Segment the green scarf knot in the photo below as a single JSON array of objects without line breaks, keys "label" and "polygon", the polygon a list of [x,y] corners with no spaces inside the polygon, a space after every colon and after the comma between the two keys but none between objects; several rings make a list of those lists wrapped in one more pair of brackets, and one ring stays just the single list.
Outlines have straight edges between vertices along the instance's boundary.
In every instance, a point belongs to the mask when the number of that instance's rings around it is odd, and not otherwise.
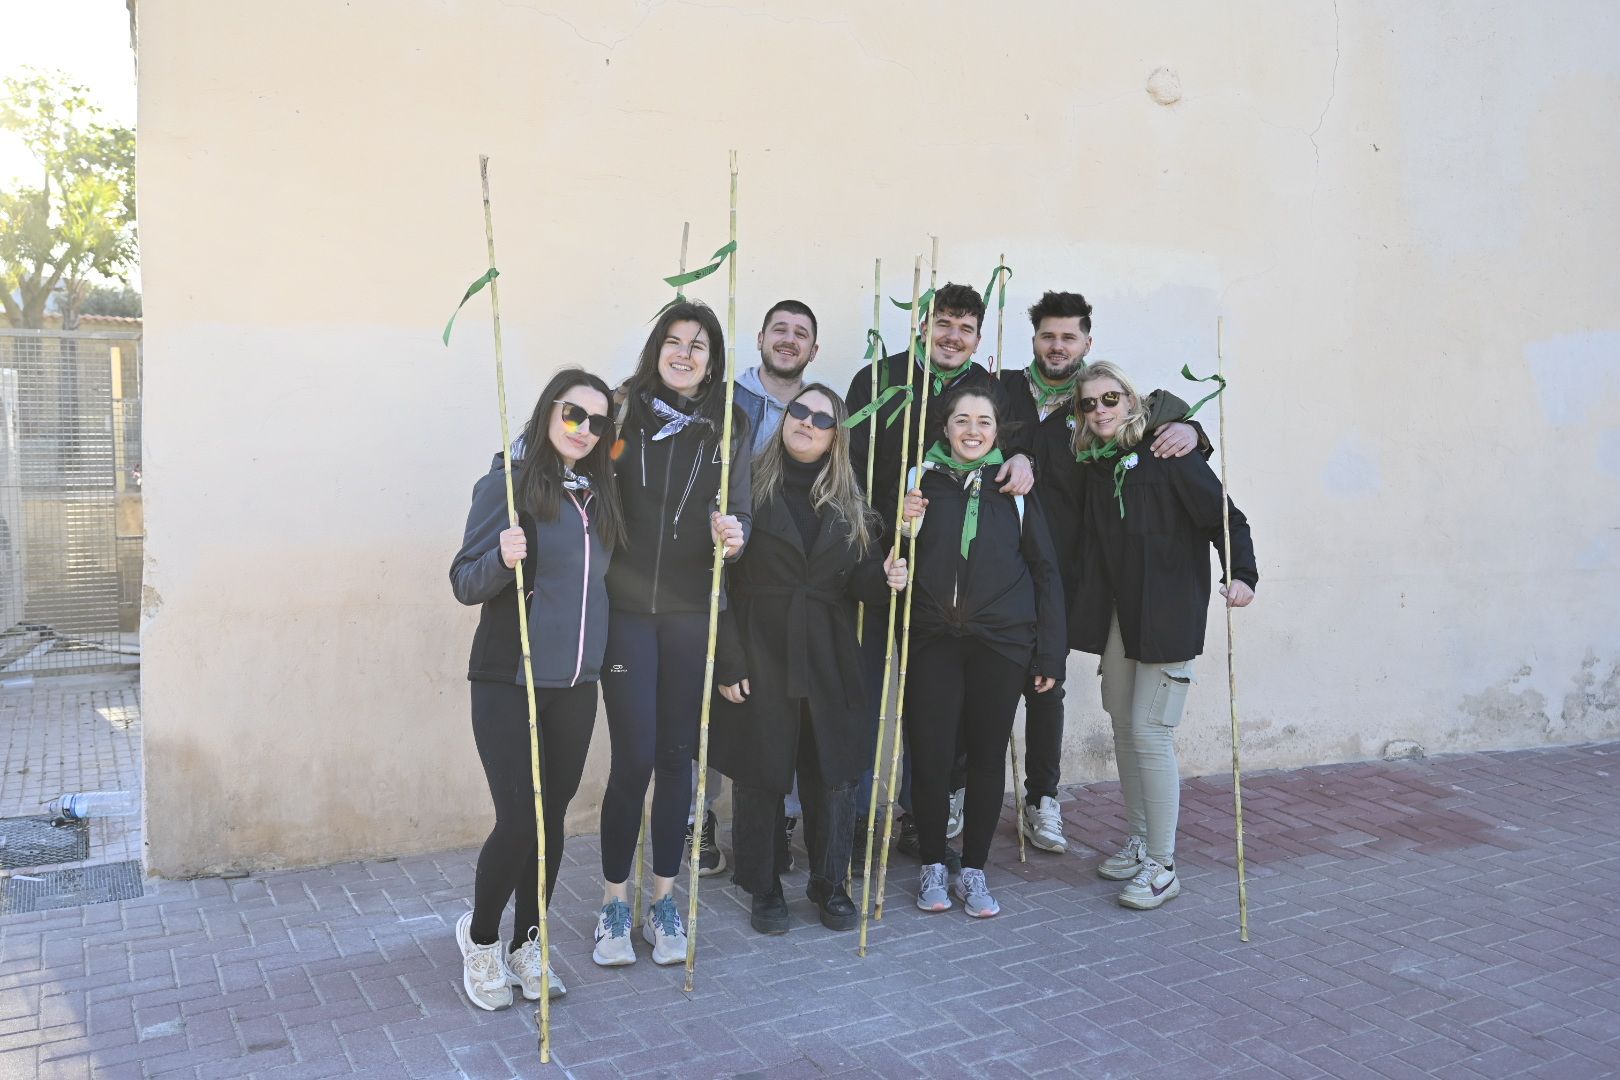
[{"label": "green scarf knot", "polygon": [[972,542],[977,537],[983,469],[1003,464],[1004,457],[1000,449],[993,448],[986,454],[975,461],[965,462],[955,458],[945,442],[937,440],[925,455],[925,462],[935,465],[957,476],[973,472],[961,535],[960,554],[964,560],[968,558]]},{"label": "green scarf knot", "polygon": [[1035,396],[1038,412],[1045,409],[1049,403],[1060,401],[1065,397],[1072,395],[1076,387],[1080,370],[1079,365],[1069,377],[1057,383],[1050,383],[1044,376],[1038,361],[1031,364],[1026,373]]},{"label": "green scarf knot", "polygon": [[1117,444],[1117,438],[1111,438],[1103,444],[1079,451],[1076,455],[1076,461],[1081,464],[1096,463],[1119,458],[1113,469],[1114,495],[1118,505],[1121,518],[1125,517],[1125,505],[1123,497],[1123,485],[1126,473],[1139,464],[1139,458],[1135,450],[1121,458],[1121,449]]}]

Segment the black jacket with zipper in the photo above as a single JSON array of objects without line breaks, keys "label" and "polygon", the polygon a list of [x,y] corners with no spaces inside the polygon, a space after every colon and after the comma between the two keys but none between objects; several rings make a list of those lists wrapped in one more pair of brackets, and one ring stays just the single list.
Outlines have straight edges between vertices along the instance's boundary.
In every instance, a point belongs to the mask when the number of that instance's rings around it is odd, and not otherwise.
[{"label": "black jacket with zipper", "polygon": [[[1125,656],[1144,663],[1175,663],[1193,659],[1202,653],[1211,594],[1210,546],[1221,556],[1223,541],[1221,483],[1206,461],[1195,455],[1162,459],[1151,456],[1145,439],[1122,460],[1136,459],[1123,476],[1124,517],[1114,494],[1116,459],[1072,466],[1081,528],[1077,551],[1078,581],[1069,609],[1070,643],[1073,649],[1101,655],[1106,647],[1111,619],[1117,609]],[[1256,587],[1258,571],[1247,518],[1228,499],[1234,578]]]},{"label": "black jacket with zipper", "polygon": [[[623,444],[614,466],[625,524],[626,540],[614,558],[607,582],[610,605],[619,610],[652,613],[708,611],[713,547],[709,519],[717,504],[721,470],[719,431],[698,421],[663,439],[652,439],[664,425],[642,402],[633,401],[623,408],[619,437]],[[746,417],[739,408],[734,413],[728,510],[742,524],[746,543],[751,527],[751,444]],[[665,402],[685,413],[693,407],[667,391],[660,392]]]},{"label": "black jacket with zipper", "polygon": [[[538,689],[567,687],[597,681],[607,638],[608,598],[605,581],[611,558],[590,513],[598,496],[593,491],[564,492],[555,521],[538,523],[526,510],[518,515],[526,537],[528,554],[523,563],[525,589],[529,597],[529,628],[534,684]],[[475,484],[461,548],[451,564],[450,578],[455,598],[465,605],[483,605],[469,660],[468,680],[524,685],[514,569],[506,567],[499,550],[499,534],[508,527],[503,454],[495,454],[491,470]]]},{"label": "black jacket with zipper", "polygon": [[1039,498],[1033,493],[1025,497],[1022,521],[1014,497],[1000,492],[993,481],[998,467],[987,466],[977,471],[982,474],[978,527],[966,561],[960,554],[961,532],[970,496],[963,475],[935,469],[923,470],[919,486],[928,503],[918,536],[912,589],[912,634],[922,640],[943,636],[973,636],[1012,662],[1031,667],[1035,674],[1063,680],[1068,650],[1062,585]]}]

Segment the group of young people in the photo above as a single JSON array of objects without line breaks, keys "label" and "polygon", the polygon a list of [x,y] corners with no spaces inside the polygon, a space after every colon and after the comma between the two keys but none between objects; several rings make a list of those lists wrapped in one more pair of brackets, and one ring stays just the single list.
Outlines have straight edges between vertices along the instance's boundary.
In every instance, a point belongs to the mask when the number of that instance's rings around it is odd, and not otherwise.
[{"label": "group of young people", "polygon": [[[786,933],[791,920],[782,885],[794,820],[803,816],[810,900],[828,929],[851,930],[860,918],[846,880],[864,845],[884,665],[899,643],[888,634],[888,598],[912,590],[899,848],[919,858],[918,908],[988,917],[1000,912],[984,872],[1005,793],[1004,763],[1019,699],[1025,702],[1028,774],[1018,823],[1038,849],[1066,851],[1058,798],[1065,667],[1071,649],[1099,655],[1102,705],[1110,717],[1130,835],[1096,871],[1123,884],[1121,905],[1153,909],[1180,892],[1173,855],[1180,788],[1173,739],[1203,640],[1211,585],[1209,549],[1222,550],[1223,508],[1231,515],[1230,606],[1248,605],[1258,576],[1247,523],[1206,463],[1210,445],[1183,402],[1162,390],[1143,398],[1117,365],[1088,361],[1092,308],[1079,293],[1047,292],[1031,310],[1033,361],[995,375],[975,363],[985,302],[972,287],[950,283],[937,291],[924,328],[931,347],[881,358],[855,375],[845,395],[803,377],[818,348],[815,314],[798,300],[772,306],[756,339],[761,363],[737,378],[725,515],[719,512],[725,401],[723,328],[708,306],[678,301],[659,316],[630,378],[616,389],[579,368],[560,371],[545,388],[511,453],[520,524],[508,523],[501,453],[477,485],[451,579],[458,601],[483,606],[469,665],[474,736],[497,817],[479,856],[472,908],[456,925],[468,997],[485,1010],[565,990],[539,959],[535,813],[514,569],[523,564],[543,767],[547,903],[562,861],[564,816],[579,784],[602,686],[612,753],[600,824],[603,889],[592,959],[605,967],[635,962],[629,885],[649,781],[652,888],[643,934],[656,964],[683,962],[687,943],[672,886],[701,813],[701,869],[722,870],[712,810],[694,803],[694,766],[704,694],[712,694],[709,764],[732,781],[732,880],[751,895],[751,925],[762,934]],[[719,543],[726,561],[714,686],[705,685],[711,560]],[[910,386],[924,454],[902,416],[908,396],[893,392],[852,427],[848,416],[872,404],[874,386]],[[896,534],[915,542],[915,570],[891,553]],[[500,916],[515,895],[514,935],[501,943]]]}]

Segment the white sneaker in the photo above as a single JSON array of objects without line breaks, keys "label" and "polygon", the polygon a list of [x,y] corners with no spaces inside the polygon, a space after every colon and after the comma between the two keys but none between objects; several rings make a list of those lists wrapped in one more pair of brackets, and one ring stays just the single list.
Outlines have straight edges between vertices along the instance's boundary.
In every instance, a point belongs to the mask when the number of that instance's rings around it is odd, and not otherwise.
[{"label": "white sneaker", "polygon": [[643,938],[653,946],[652,960],[657,964],[666,966],[685,962],[687,950],[687,938],[672,893],[649,906],[643,926]]},{"label": "white sneaker", "polygon": [[946,840],[953,839],[960,835],[964,828],[963,813],[965,798],[965,789],[956,789],[951,793],[949,801]]},{"label": "white sneaker", "polygon": [[520,987],[525,1000],[539,1001],[542,983],[549,985],[549,997],[553,999],[561,997],[566,993],[566,988],[554,970],[544,970],[541,961],[541,952],[537,930],[531,929],[531,937],[516,949],[508,952],[505,959],[510,985]]},{"label": "white sneaker", "polygon": [[1022,805],[1022,825],[1030,843],[1044,851],[1060,854],[1066,853],[1067,845],[1059,803],[1053,798],[1043,795],[1036,806]]},{"label": "white sneaker", "polygon": [[598,966],[622,966],[633,964],[636,958],[630,934],[631,926],[631,913],[629,905],[625,901],[614,899],[602,907],[594,933],[595,945],[592,959]]},{"label": "white sneaker", "polygon": [[1118,901],[1120,905],[1140,910],[1148,910],[1156,908],[1179,894],[1180,886],[1173,865],[1163,865],[1149,858],[1144,858],[1141,868],[1119,894]]},{"label": "white sneaker", "polygon": [[1127,880],[1135,877],[1146,857],[1144,837],[1132,835],[1122,849],[1106,859],[1097,866],[1097,872],[1100,877],[1111,880]]},{"label": "white sneaker", "polygon": [[953,894],[962,902],[966,914],[978,918],[988,918],[1000,913],[999,905],[989,892],[983,869],[964,868],[954,881],[952,887]]},{"label": "white sneaker", "polygon": [[512,994],[507,971],[501,953],[503,947],[499,941],[488,945],[478,945],[471,940],[470,930],[473,914],[469,910],[459,918],[455,926],[455,936],[464,961],[464,989],[474,1005],[488,1012],[511,1006]]}]

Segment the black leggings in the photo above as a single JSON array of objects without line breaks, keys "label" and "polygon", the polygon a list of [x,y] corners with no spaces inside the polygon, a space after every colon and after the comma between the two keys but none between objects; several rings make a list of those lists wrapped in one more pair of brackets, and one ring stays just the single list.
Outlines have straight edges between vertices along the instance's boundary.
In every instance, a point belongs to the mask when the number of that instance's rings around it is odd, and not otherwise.
[{"label": "black leggings", "polygon": [[[537,846],[526,690],[523,686],[476,681],[471,684],[472,727],[496,814],[496,823],[484,844],[477,861],[471,939],[484,946],[499,940],[499,922],[508,900],[516,893],[513,948],[522,943],[538,925]],[[596,716],[597,688],[594,682],[568,688],[536,690],[546,830],[546,878],[548,907],[562,860],[566,811],[579,786]]]},{"label": "black leggings", "polygon": [[1019,694],[1027,674],[1027,665],[1012,662],[972,637],[941,637],[914,642],[907,679],[904,729],[912,763],[911,793],[923,864],[946,862],[946,830],[953,769],[959,742],[967,757],[962,866],[983,870],[1004,799],[1007,748]]},{"label": "black leggings", "polygon": [[602,872],[607,883],[622,884],[629,878],[647,786],[656,771],[650,830],[654,876],[672,878],[679,872],[693,787],[692,775],[704,686],[708,621],[706,612],[649,615],[615,609],[611,614],[602,681],[611,745],[610,771],[601,811]]},{"label": "black leggings", "polygon": [[1025,803],[1038,806],[1041,796],[1056,798],[1060,779],[1060,765],[1064,728],[1064,687],[1061,683],[1044,693],[1038,693],[1034,686],[1035,675],[1033,670],[1026,679],[1022,692],[1025,708],[1025,736],[1026,742],[1025,765]]}]

